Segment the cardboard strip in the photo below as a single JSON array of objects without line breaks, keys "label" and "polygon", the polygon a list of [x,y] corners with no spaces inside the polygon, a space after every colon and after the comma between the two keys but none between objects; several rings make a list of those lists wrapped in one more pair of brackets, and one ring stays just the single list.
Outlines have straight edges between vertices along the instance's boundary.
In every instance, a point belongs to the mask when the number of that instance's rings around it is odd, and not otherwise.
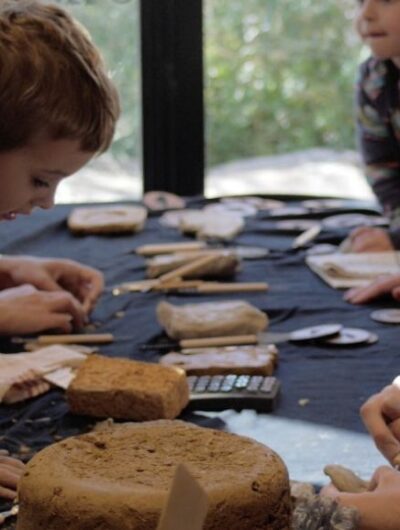
[{"label": "cardboard strip", "polygon": [[207,514],[209,502],[206,492],[191,474],[184,464],[179,464],[176,469],[166,503],[162,512],[157,528],[157,530],[202,530]]}]

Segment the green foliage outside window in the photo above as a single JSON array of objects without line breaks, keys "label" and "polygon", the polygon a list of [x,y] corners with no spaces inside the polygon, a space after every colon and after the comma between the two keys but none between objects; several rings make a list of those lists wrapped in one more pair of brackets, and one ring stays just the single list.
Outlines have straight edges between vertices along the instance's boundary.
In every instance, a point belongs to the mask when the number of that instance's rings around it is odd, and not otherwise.
[{"label": "green foliage outside window", "polygon": [[228,160],[281,153],[322,146],[338,149],[354,149],[353,104],[353,89],[360,57],[360,42],[351,24],[356,4],[355,0],[264,0],[205,0],[206,79],[207,137],[208,166],[212,166]]},{"label": "green foliage outside window", "polygon": [[137,0],[54,0],[65,8],[88,29],[94,42],[100,49],[119,91],[122,105],[122,114],[118,124],[117,132],[111,149],[113,154],[121,160],[136,158],[140,158],[140,123],[141,119],[140,96],[140,77],[138,5]]},{"label": "green foliage outside window", "polygon": [[[356,4],[355,0],[244,0],[204,0],[205,32],[205,77],[206,81],[207,157],[209,166],[240,158],[274,154],[322,146],[338,149],[354,149],[353,104],[353,89],[361,47],[351,21]],[[119,159],[140,158],[140,88],[138,6],[137,0],[58,0],[89,29],[97,45],[101,48],[120,90],[124,110],[112,151]]]}]

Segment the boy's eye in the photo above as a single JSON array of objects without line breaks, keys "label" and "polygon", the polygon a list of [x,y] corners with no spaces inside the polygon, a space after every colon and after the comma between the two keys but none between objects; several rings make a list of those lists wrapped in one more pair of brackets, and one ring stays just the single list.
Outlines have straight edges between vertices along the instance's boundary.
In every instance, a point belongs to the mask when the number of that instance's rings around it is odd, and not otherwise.
[{"label": "boy's eye", "polygon": [[33,177],[33,183],[34,187],[39,188],[49,188],[49,183],[42,179],[37,177]]}]

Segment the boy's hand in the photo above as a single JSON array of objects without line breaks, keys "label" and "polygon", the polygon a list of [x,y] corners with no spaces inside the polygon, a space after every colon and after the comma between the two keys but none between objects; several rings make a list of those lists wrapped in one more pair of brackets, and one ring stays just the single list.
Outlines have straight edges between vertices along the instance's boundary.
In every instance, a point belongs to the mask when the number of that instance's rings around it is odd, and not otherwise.
[{"label": "boy's hand", "polygon": [[[2,497],[10,500],[14,500],[16,496],[16,491],[18,483],[25,470],[25,465],[19,460],[9,457],[6,451],[0,451],[0,497]],[[0,524],[4,521],[0,520]]]},{"label": "boy's hand", "polygon": [[362,419],[367,429],[373,438],[377,447],[389,462],[400,464],[396,459],[400,454],[400,388],[395,384],[391,384],[378,393],[370,397],[362,406],[360,411]]},{"label": "boy's hand", "polygon": [[370,483],[370,491],[365,493],[353,494],[340,492],[331,485],[324,487],[321,491],[321,495],[327,495],[335,498],[340,504],[353,507],[359,511],[360,519],[358,530],[398,530],[400,518],[400,473],[386,466],[382,466],[375,471]]},{"label": "boy's hand", "polygon": [[349,290],[344,294],[344,299],[348,302],[355,304],[361,304],[366,303],[374,299],[387,294],[391,294],[395,300],[400,300],[400,274],[395,274],[393,275],[383,276],[378,278],[367,285],[362,287],[356,287]]},{"label": "boy's hand", "polygon": [[0,292],[0,335],[15,335],[36,333],[51,329],[64,333],[70,333],[74,328],[78,329],[83,327],[86,319],[86,313],[81,303],[71,294],[65,291],[48,292],[39,291],[30,285],[25,285],[11,289],[7,289]]},{"label": "boy's hand", "polygon": [[390,237],[387,231],[383,229],[374,227],[359,227],[352,231],[348,237],[348,246],[346,247],[348,252],[360,253],[367,252],[376,252],[395,251]]},{"label": "boy's hand", "polygon": [[104,287],[104,282],[103,275],[97,270],[87,266],[82,265],[72,260],[58,259],[44,259],[28,257],[5,257],[0,260],[0,280],[2,280],[1,288],[15,287],[24,284],[30,284],[42,291],[66,291],[72,294],[82,305],[85,312],[88,313],[94,306]]}]

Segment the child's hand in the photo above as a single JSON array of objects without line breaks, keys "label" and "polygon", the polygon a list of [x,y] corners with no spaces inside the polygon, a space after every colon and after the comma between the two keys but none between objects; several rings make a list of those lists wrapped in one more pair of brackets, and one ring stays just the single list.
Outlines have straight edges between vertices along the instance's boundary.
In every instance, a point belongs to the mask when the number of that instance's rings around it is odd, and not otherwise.
[{"label": "child's hand", "polygon": [[17,258],[5,257],[0,260],[0,276],[3,288],[16,287],[23,284],[29,284],[43,291],[66,291],[74,296],[82,305],[87,314],[94,306],[104,287],[104,282],[103,275],[98,271],[90,267],[82,265],[72,260],[58,259],[44,259],[28,257],[19,257]]},{"label": "child's hand", "polygon": [[30,285],[24,285],[19,287],[5,290],[0,292],[0,335],[15,335],[37,333],[46,330],[53,329],[63,333],[70,333],[74,328],[78,329],[84,326],[86,314],[81,304],[73,295],[66,291],[54,292],[39,291]]},{"label": "child's hand", "polygon": [[365,493],[353,494],[340,492],[331,485],[324,487],[321,491],[321,495],[327,495],[335,498],[340,504],[353,507],[359,511],[360,519],[358,530],[398,530],[400,518],[400,473],[388,467],[384,466],[377,469],[372,478],[370,484],[371,491]]},{"label": "child's hand", "polygon": [[361,253],[366,252],[376,252],[395,251],[390,237],[387,231],[383,229],[374,227],[359,227],[352,231],[348,237],[348,244],[346,248],[347,252]]},{"label": "child's hand", "polygon": [[400,455],[400,388],[395,384],[388,385],[380,392],[370,397],[362,406],[360,411],[362,419],[367,429],[373,438],[377,447],[386,458],[392,463],[400,463],[394,460]]},{"label": "child's hand", "polygon": [[356,287],[349,290],[344,294],[344,299],[348,302],[355,304],[361,304],[366,303],[374,299],[387,294],[391,294],[395,300],[400,300],[400,274],[393,274],[395,275],[383,276],[378,278],[367,285],[362,287]]},{"label": "child's hand", "polygon": [[10,500],[14,500],[16,496],[16,492],[18,483],[25,470],[25,465],[21,461],[7,456],[7,451],[0,451],[0,497],[2,497]]}]

